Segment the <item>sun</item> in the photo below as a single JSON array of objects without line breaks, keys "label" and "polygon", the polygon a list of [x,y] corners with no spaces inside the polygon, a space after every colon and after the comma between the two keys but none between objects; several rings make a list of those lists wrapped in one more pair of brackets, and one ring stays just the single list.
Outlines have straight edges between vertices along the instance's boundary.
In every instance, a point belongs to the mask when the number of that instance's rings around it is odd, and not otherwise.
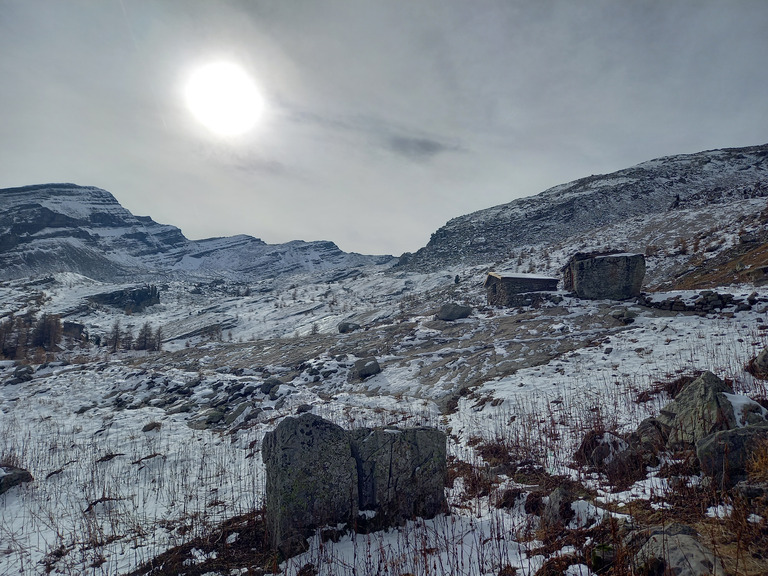
[{"label": "sun", "polygon": [[236,136],[251,130],[258,122],[264,110],[264,101],[252,78],[239,66],[229,62],[217,62],[200,67],[192,73],[186,85],[185,94],[188,107],[197,120],[213,132],[222,136]]}]

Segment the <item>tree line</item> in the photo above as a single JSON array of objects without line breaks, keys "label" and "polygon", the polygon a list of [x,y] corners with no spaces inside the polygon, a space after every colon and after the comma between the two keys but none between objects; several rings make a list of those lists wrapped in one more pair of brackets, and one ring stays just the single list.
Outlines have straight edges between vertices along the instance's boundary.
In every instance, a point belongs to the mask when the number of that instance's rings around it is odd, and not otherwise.
[{"label": "tree line", "polygon": [[158,351],[162,349],[162,342],[163,336],[161,327],[159,325],[154,331],[149,322],[145,322],[139,329],[138,333],[134,336],[131,326],[122,327],[119,320],[115,320],[110,331],[105,337],[103,344],[114,353],[120,350],[137,350]]},{"label": "tree line", "polygon": [[46,352],[52,352],[56,350],[62,338],[62,324],[59,316],[54,314],[44,314],[38,318],[34,313],[16,316],[12,314],[0,321],[0,356],[7,359],[25,359],[36,350],[42,350]]},{"label": "tree line", "polygon": [[[47,356],[60,350],[60,345],[64,332],[60,316],[56,314],[43,314],[39,316],[32,312],[21,315],[12,314],[0,321],[0,359],[27,360]],[[115,320],[109,332],[105,336],[94,335],[90,341],[97,346],[103,346],[114,352],[121,350],[158,351],[162,349],[163,332],[161,327],[153,328],[148,321],[143,324],[135,335],[131,326],[122,327],[119,320]],[[83,344],[87,344],[89,340],[85,332],[79,340]]]}]

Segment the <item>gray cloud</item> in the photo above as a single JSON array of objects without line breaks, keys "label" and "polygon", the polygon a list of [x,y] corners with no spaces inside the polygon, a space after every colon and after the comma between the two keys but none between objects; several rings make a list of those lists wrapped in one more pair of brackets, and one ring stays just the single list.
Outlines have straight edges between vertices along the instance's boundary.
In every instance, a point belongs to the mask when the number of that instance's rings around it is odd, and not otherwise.
[{"label": "gray cloud", "polygon": [[431,159],[439,154],[446,152],[454,152],[460,149],[456,146],[448,145],[432,139],[400,136],[392,136],[385,141],[387,148],[395,153],[406,157],[415,161],[425,161]]},{"label": "gray cloud", "polygon": [[[430,233],[453,216],[505,202],[581,176],[612,171],[661,155],[765,143],[768,126],[764,97],[768,90],[768,70],[763,61],[768,49],[768,3],[713,0],[570,1],[462,0],[378,1],[182,0],[87,2],[80,0],[0,0],[0,188],[49,181],[73,181],[107,188],[130,209],[179,226],[192,237],[247,233],[275,242],[294,238],[335,240],[344,249],[373,253],[413,251],[428,241]],[[263,123],[253,133],[229,142],[214,138],[189,117],[181,93],[187,73],[210,59],[234,59],[254,74],[269,104]],[[361,228],[350,223],[363,221],[375,205],[378,217]]]}]

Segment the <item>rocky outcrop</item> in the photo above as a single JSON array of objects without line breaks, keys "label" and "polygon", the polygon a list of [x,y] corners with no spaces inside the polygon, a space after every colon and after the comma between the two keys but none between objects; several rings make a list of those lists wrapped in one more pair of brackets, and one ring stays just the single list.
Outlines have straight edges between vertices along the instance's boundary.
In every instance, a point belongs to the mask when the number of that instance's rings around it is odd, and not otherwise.
[{"label": "rocky outcrop", "polygon": [[726,394],[733,395],[733,391],[717,376],[708,371],[682,389],[671,403],[662,409],[657,421],[669,431],[666,445],[669,450],[692,449],[699,440],[716,432],[738,427],[739,423],[734,412],[734,408]]},{"label": "rocky outcrop", "polygon": [[274,430],[265,435],[261,452],[267,471],[266,493],[266,513],[268,534],[272,545],[287,557],[302,551],[306,546],[305,538],[318,528],[338,526],[380,528],[397,524],[416,516],[430,518],[446,509],[444,490],[446,478],[446,438],[444,433],[431,428],[399,429],[395,428],[375,429],[362,428],[349,432],[313,414],[306,413],[296,418],[286,418]]},{"label": "rocky outcrop", "polygon": [[453,321],[469,317],[472,311],[471,307],[453,303],[447,303],[440,308],[436,315],[436,319],[446,321]]},{"label": "rocky outcrop", "polygon": [[12,466],[0,466],[0,494],[2,494],[14,487],[23,483],[32,482],[34,479],[30,472],[26,470]]},{"label": "rocky outcrop", "polygon": [[579,254],[573,256],[564,269],[564,289],[574,292],[579,298],[624,300],[639,296],[646,268],[644,255],[640,254]]},{"label": "rocky outcrop", "polygon": [[718,432],[700,440],[696,446],[696,453],[699,460],[702,472],[713,478],[717,486],[723,489],[731,488],[739,482],[747,479],[747,467],[753,453],[761,441],[768,441],[768,421],[758,424]]},{"label": "rocky outcrop", "polygon": [[344,321],[344,322],[339,323],[337,328],[339,333],[344,334],[350,333],[360,329],[362,327],[358,324],[353,322]]}]

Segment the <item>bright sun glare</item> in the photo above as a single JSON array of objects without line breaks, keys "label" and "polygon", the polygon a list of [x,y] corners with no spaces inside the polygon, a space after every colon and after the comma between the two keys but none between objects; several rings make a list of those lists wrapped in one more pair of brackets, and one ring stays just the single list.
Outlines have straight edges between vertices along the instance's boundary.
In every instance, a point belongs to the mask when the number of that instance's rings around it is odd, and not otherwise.
[{"label": "bright sun glare", "polygon": [[263,99],[251,78],[240,66],[226,62],[218,62],[201,67],[192,74],[187,84],[185,93],[188,107],[199,122],[217,134],[224,136],[233,136],[247,132],[257,123],[262,114],[264,107]]}]

